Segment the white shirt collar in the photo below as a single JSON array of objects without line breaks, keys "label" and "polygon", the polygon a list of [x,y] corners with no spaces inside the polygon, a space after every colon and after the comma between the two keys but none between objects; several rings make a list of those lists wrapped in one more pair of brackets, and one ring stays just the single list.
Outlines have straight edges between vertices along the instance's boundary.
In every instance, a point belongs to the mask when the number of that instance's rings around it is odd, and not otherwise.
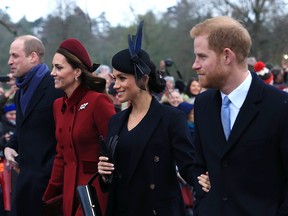
[{"label": "white shirt collar", "polygon": [[[243,82],[234,90],[228,95],[228,97],[233,105],[238,108],[238,110],[240,109],[243,104],[246,97],[248,93],[250,86],[252,82],[252,76],[249,70],[249,73]],[[226,96],[225,94],[221,92],[221,94],[222,100],[224,96]]]}]

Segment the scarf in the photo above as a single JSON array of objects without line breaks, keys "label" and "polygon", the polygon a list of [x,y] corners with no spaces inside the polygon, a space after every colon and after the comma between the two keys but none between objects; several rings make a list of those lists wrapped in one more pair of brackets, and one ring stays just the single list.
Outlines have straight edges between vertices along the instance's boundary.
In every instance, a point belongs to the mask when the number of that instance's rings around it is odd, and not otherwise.
[{"label": "scarf", "polygon": [[49,69],[47,65],[42,63],[35,66],[25,75],[22,77],[16,79],[16,85],[19,89],[20,93],[20,105],[22,113],[25,114],[26,109],[35,91],[44,77],[49,71]]}]

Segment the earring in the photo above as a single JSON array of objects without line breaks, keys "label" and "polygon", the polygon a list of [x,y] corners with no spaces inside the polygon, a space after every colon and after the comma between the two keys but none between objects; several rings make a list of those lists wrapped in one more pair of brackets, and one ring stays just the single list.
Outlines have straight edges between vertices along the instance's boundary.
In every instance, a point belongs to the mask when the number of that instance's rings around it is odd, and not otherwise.
[{"label": "earring", "polygon": [[75,76],[75,80],[77,81],[78,79],[79,78]]}]

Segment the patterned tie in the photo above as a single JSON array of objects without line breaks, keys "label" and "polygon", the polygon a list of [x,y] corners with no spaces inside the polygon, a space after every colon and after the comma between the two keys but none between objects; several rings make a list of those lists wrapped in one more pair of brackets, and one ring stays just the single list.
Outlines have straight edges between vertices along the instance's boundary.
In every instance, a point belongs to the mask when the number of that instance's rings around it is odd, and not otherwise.
[{"label": "patterned tie", "polygon": [[225,135],[227,141],[230,134],[230,110],[229,105],[231,102],[227,96],[226,95],[223,99],[222,103],[221,112],[221,117],[223,128]]}]

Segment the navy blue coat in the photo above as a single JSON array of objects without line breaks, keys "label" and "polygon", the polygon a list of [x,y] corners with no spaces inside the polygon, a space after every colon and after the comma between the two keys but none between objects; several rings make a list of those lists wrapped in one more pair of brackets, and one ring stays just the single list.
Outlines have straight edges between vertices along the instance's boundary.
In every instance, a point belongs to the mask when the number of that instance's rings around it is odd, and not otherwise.
[{"label": "navy blue coat", "polygon": [[[184,205],[182,195],[180,190],[175,168],[177,163],[179,171],[184,179],[192,184],[193,146],[185,115],[181,111],[169,106],[160,104],[154,97],[147,115],[148,119],[143,127],[143,132],[131,154],[131,166],[127,167],[128,171],[128,190],[125,197],[128,197],[129,208],[127,216],[167,215],[172,216],[180,216],[185,215]],[[132,107],[129,108],[113,116],[110,121],[107,140],[116,135],[120,130],[122,123],[126,122]],[[115,178],[110,186],[108,202],[106,214],[108,216],[112,215],[114,192]]]},{"label": "navy blue coat", "polygon": [[221,106],[221,96],[219,90],[208,90],[196,98],[194,110],[195,112],[195,147],[196,151],[195,158],[195,177],[208,170],[211,182],[211,189],[206,195],[196,183],[196,207],[194,212],[196,216],[265,216],[288,215],[288,94],[279,90],[272,86],[264,84],[256,74],[252,73],[252,82],[246,98],[240,110],[233,127],[228,141],[226,141],[222,127],[220,114]]},{"label": "navy blue coat", "polygon": [[22,114],[19,102],[19,91],[17,91],[14,98],[17,112],[16,115],[16,131],[15,136],[12,136],[10,141],[7,146],[16,150],[19,154],[18,158],[20,169],[20,173],[17,179],[15,195],[16,199],[12,206],[13,211],[17,211],[17,216],[42,215],[43,206],[42,197],[47,186],[51,173],[53,163],[56,152],[55,126],[53,114],[53,103],[56,98],[63,96],[63,92],[55,89],[54,84],[54,79],[47,73],[36,90],[27,107],[25,115]]}]

